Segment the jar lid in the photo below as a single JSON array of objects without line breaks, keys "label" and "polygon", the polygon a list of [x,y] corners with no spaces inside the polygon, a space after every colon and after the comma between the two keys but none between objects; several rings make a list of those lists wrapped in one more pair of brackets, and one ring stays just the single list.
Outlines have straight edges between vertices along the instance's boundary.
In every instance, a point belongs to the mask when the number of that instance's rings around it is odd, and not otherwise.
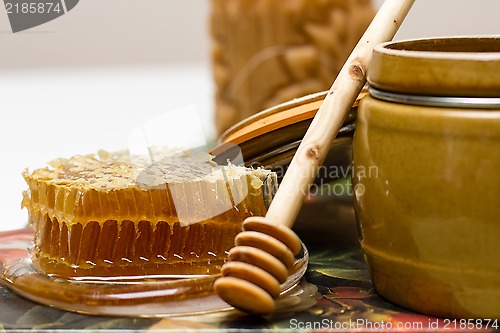
[{"label": "jar lid", "polygon": [[431,96],[480,97],[500,97],[500,36],[470,37],[456,37],[410,40],[380,44],[375,47],[368,73],[368,80],[370,85],[380,90],[398,93]]},{"label": "jar lid", "polygon": [[[215,156],[214,160],[219,163],[224,163],[227,159],[232,160],[233,155],[240,153],[246,165],[257,163],[266,167],[281,166],[289,163],[326,95],[328,91],[324,91],[292,100],[262,111],[236,124],[223,133],[219,139],[219,144],[210,152]],[[361,98],[367,94],[367,89],[363,89],[343,123],[336,140],[340,137],[349,137],[349,142],[354,131],[357,107]],[[239,149],[234,150],[235,146]]]}]

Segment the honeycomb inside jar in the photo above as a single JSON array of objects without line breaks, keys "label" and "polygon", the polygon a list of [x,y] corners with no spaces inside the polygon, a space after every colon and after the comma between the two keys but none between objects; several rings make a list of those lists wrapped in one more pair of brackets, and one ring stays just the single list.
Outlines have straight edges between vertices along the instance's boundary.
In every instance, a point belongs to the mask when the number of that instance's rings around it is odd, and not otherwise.
[{"label": "honeycomb inside jar", "polygon": [[35,231],[35,240],[32,255],[33,266],[42,273],[68,279],[90,280],[103,277],[200,275],[218,273],[245,217],[264,214],[276,187],[276,175],[266,170],[254,170],[237,166],[215,167],[210,161],[201,162],[182,154],[173,156],[152,167],[138,167],[125,160],[122,154],[106,154],[103,159],[88,155],[53,161],[51,167],[23,173],[30,189],[24,193],[23,205],[28,208],[29,220]]}]

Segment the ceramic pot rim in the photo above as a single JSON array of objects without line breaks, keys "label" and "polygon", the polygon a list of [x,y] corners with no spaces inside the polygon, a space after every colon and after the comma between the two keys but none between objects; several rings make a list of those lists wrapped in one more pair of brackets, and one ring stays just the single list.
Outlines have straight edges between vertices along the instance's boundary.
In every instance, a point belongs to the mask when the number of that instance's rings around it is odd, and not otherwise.
[{"label": "ceramic pot rim", "polygon": [[500,35],[495,36],[477,36],[416,39],[380,44],[375,47],[368,71],[368,81],[370,85],[382,90],[397,93],[429,96],[478,97],[499,98],[500,84]]},{"label": "ceramic pot rim", "polygon": [[[382,43],[375,46],[374,51],[383,54],[400,57],[410,58],[446,60],[459,60],[482,61],[500,61],[500,47],[498,51],[444,51],[418,50],[418,46],[427,43],[433,43],[447,46],[451,42],[473,42],[480,46],[480,42],[489,41],[497,41],[500,45],[500,35],[479,35],[477,36],[462,36],[444,37],[428,38],[410,39],[398,41],[394,41]],[[402,46],[404,45],[411,45],[415,49],[397,49],[392,47]]]}]

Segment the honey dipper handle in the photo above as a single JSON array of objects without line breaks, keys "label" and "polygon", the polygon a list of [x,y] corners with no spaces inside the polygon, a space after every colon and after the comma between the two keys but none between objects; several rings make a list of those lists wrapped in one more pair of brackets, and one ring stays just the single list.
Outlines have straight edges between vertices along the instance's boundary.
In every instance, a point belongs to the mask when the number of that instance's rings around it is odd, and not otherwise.
[{"label": "honey dipper handle", "polygon": [[338,75],[307,131],[290,165],[266,215],[266,219],[271,223],[284,225],[291,227],[294,222],[310,186],[317,175],[318,169],[322,164],[333,140],[336,136],[347,114],[365,83],[367,67],[370,60],[374,46],[382,42],[392,40],[399,27],[413,4],[415,0],[386,0],[367,29]]}]

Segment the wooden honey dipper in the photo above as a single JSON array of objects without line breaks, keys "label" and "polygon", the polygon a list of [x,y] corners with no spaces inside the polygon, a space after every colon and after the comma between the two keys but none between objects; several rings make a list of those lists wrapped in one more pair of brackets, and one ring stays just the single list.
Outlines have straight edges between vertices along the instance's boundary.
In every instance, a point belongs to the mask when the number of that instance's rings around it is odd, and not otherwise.
[{"label": "wooden honey dipper", "polygon": [[323,163],[332,141],[336,136],[347,114],[365,83],[367,68],[374,46],[378,44],[392,39],[413,4],[415,0],[386,0],[348,59],[330,89],[306,133],[289,167],[265,217],[250,217],[243,222],[243,231],[235,239],[235,247],[229,251],[228,262],[221,268],[222,277],[215,282],[214,287],[217,294],[225,301],[236,308],[249,313],[258,314],[268,314],[274,311],[275,301],[280,295],[280,284],[285,282],[294,263],[295,257],[301,250],[301,240],[291,229],[310,186],[316,177],[319,166]]}]

